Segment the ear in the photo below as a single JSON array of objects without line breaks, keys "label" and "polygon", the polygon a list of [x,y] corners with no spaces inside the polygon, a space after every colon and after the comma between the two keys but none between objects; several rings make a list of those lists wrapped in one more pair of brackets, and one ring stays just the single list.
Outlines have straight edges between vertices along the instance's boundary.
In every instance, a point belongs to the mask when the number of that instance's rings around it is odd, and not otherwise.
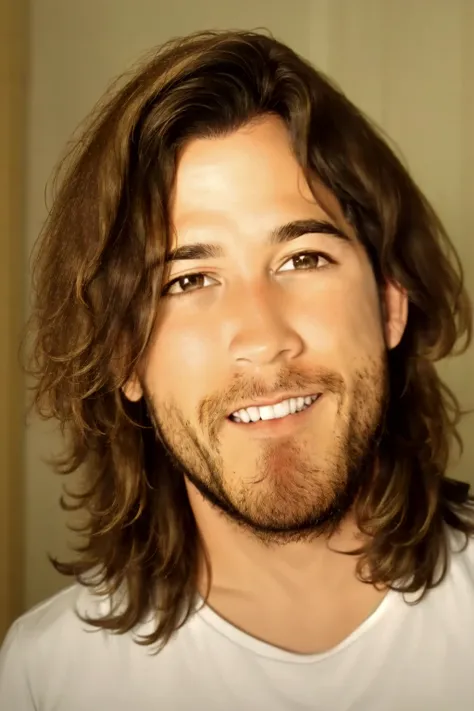
[{"label": "ear", "polygon": [[138,402],[142,398],[143,394],[143,389],[140,383],[139,379],[135,373],[127,382],[123,387],[122,390],[126,398],[132,402]]},{"label": "ear", "polygon": [[406,290],[401,287],[398,283],[390,281],[385,284],[382,296],[385,336],[387,346],[390,350],[398,346],[402,338],[407,324],[408,314],[408,296]]}]

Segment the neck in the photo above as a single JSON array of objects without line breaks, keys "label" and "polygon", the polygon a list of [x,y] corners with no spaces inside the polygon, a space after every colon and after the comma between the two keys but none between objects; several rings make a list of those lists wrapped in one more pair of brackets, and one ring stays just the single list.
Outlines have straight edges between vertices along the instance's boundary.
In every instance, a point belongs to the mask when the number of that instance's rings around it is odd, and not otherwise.
[{"label": "neck", "polygon": [[267,544],[230,520],[205,500],[192,484],[187,483],[189,498],[211,569],[211,581],[208,580],[206,569],[202,564],[199,585],[201,595],[209,586],[210,598],[217,594],[239,595],[268,601],[269,596],[302,601],[309,592],[322,587],[328,592],[354,581],[357,557],[342,554],[360,547],[362,540],[352,516],[348,515],[334,534],[280,544]]},{"label": "neck", "polygon": [[348,515],[334,534],[283,544],[267,545],[213,508],[191,484],[187,484],[190,501],[210,565],[210,580],[203,560],[198,585],[198,592],[206,599],[207,605],[237,628],[263,641],[286,650],[302,654],[327,651],[345,639],[376,609],[387,591],[361,582],[356,575],[357,557],[343,554],[358,549],[363,541],[352,516]]}]

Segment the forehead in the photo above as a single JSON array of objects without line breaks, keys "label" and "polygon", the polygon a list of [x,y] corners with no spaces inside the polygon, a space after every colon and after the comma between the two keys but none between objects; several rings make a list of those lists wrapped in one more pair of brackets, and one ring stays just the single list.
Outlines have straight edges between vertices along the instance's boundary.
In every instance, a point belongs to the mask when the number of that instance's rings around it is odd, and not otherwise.
[{"label": "forehead", "polygon": [[318,218],[325,217],[336,223],[346,224],[335,196],[316,180],[311,190],[293,153],[286,127],[281,120],[275,117],[267,117],[223,137],[195,139],[184,148],[179,159],[171,210],[173,224],[180,242],[190,230],[227,227],[244,231],[269,230],[275,227],[278,223],[293,219]]}]

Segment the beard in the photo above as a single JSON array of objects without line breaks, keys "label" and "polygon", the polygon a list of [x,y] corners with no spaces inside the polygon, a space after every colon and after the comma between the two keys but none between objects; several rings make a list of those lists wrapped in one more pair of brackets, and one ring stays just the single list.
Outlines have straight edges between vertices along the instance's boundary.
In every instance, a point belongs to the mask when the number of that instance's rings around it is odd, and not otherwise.
[{"label": "beard", "polygon": [[142,385],[147,408],[157,437],[171,462],[171,475],[181,476],[197,489],[206,501],[229,520],[266,544],[282,544],[334,533],[353,507],[360,490],[373,475],[388,397],[388,369],[386,356],[368,360],[354,373],[350,392],[339,375],[327,369],[320,368],[310,373],[283,372],[272,389],[278,391],[321,392],[334,403],[332,416],[322,452],[318,448],[321,424],[315,421],[314,429],[308,427],[304,435],[277,439],[259,440],[256,453],[247,457],[241,446],[233,451],[222,441],[221,432],[226,413],[237,398],[251,401],[268,395],[269,387],[256,383],[250,385],[239,378],[224,396],[220,393],[207,397],[198,409],[198,426],[193,425],[178,406],[171,400],[160,402]]}]

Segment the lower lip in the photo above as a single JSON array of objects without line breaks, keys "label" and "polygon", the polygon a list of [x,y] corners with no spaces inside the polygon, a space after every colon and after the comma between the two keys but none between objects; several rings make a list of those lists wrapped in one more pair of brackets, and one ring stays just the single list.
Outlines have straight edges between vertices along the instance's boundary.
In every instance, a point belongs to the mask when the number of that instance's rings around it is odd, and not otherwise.
[{"label": "lower lip", "polygon": [[280,418],[269,420],[260,420],[256,422],[244,423],[238,423],[231,420],[227,421],[236,428],[249,435],[263,438],[268,437],[276,437],[289,436],[300,428],[306,421],[322,398],[321,394],[310,406],[299,412]]}]

